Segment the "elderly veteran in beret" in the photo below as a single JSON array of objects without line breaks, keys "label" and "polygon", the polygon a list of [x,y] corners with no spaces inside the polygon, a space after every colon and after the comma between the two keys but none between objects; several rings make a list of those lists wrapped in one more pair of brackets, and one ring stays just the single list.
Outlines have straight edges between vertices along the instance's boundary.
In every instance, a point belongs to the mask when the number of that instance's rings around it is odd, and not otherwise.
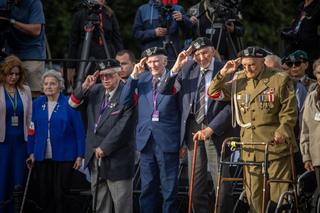
[{"label": "elderly veteran in beret", "polygon": [[304,51],[300,50],[296,50],[298,51],[293,52],[286,57],[282,59],[282,63],[286,65],[288,68],[287,70],[289,75],[294,79],[302,83],[309,92],[313,89],[316,83],[316,80],[310,78],[306,73],[306,71],[309,65],[308,58],[308,54]]},{"label": "elderly veteran in beret", "polygon": [[[316,191],[316,195],[320,195],[320,142],[320,133],[319,135],[320,127],[320,59],[318,59],[314,62],[313,69],[313,73],[317,80],[317,88],[310,92],[305,101],[306,106],[303,112],[302,121],[302,126],[300,140],[300,144],[301,152],[304,164],[304,168],[308,171],[315,171],[316,175],[317,183],[318,186]],[[315,196],[316,200],[319,197]]]},{"label": "elderly veteran in beret", "polygon": [[[233,129],[231,125],[231,112],[230,105],[226,102],[215,101],[209,98],[206,93],[210,83],[213,78],[224,65],[215,59],[215,49],[209,39],[205,37],[200,37],[192,42],[191,46],[187,50],[180,53],[170,73],[166,75],[159,89],[164,94],[170,94],[174,89],[178,94],[182,100],[181,107],[182,111],[180,136],[181,143],[187,146],[188,152],[189,178],[191,175],[191,168],[193,156],[194,144],[194,140],[201,140],[197,152],[196,171],[195,182],[193,192],[193,208],[195,212],[206,212],[211,211],[209,207],[208,184],[208,175],[207,168],[209,166],[213,182],[215,188],[217,185],[218,162],[222,143],[225,138],[233,134]],[[221,212],[232,212],[232,197],[228,195],[226,190],[222,197]],[[192,60],[188,60],[188,56],[192,56]]]},{"label": "elderly veteran in beret", "polygon": [[[97,200],[95,212],[112,212],[112,208],[118,213],[131,213],[133,208],[132,193],[132,179],[134,171],[134,142],[133,138],[134,118],[134,111],[132,107],[125,107],[119,103],[120,95],[123,89],[124,84],[118,74],[121,70],[120,63],[113,59],[109,59],[97,63],[98,70],[92,75],[88,75],[80,88],[76,88],[73,95],[69,98],[69,105],[76,107],[85,102],[87,106],[87,124],[86,143],[85,166],[88,166],[91,173],[91,184],[93,197],[93,201]],[[99,77],[102,83],[95,84]]]},{"label": "elderly veteran in beret", "polygon": [[[169,70],[166,69],[167,61],[166,51],[162,48],[156,47],[147,49],[143,53],[140,62],[136,64],[132,73],[124,87],[121,99],[123,104],[131,106],[137,103],[138,113],[138,121],[136,129],[136,146],[140,154],[141,193],[140,198],[140,212],[147,213],[158,212],[159,203],[160,186],[163,200],[162,208],[162,212],[167,213],[174,213],[178,212],[177,205],[177,194],[180,140],[180,109],[178,97],[173,90],[170,95],[163,95],[158,92],[159,83]],[[145,64],[146,64],[150,71],[145,71]]]},{"label": "elderly veteran in beret", "polygon": [[[269,146],[269,164],[268,171],[270,179],[291,179],[289,144],[293,144],[296,148],[295,138],[293,129],[297,118],[297,111],[295,93],[293,83],[289,76],[285,73],[276,71],[268,68],[264,65],[264,61],[265,53],[258,47],[250,47],[240,52],[238,59],[228,61],[215,77],[208,90],[208,95],[217,98],[227,100],[233,99],[237,123],[241,126],[241,131],[240,136],[242,142],[271,142],[275,145]],[[262,168],[258,166],[244,166],[244,185],[246,194],[250,207],[250,212],[264,212],[262,204],[263,188],[263,179]],[[264,159],[264,147],[257,145],[248,145],[243,147],[242,152],[242,159],[245,161],[251,161],[262,162]],[[280,183],[271,183],[269,196],[270,200],[276,203],[282,193],[288,190],[288,184]],[[233,80],[226,83],[227,74],[234,74]],[[235,73],[241,63],[244,69]]]},{"label": "elderly veteran in beret", "polygon": [[29,159],[35,164],[35,168],[38,178],[37,182],[39,199],[39,204],[44,212],[66,212],[64,196],[70,187],[71,178],[75,169],[79,169],[81,165],[82,159],[84,157],[85,143],[84,129],[82,123],[80,112],[75,110],[68,105],[68,97],[64,96],[62,92],[64,88],[64,81],[60,72],[53,70],[44,73],[41,80],[41,84],[44,94],[33,101],[32,120],[32,124],[30,128],[28,142],[28,151],[30,155]]}]

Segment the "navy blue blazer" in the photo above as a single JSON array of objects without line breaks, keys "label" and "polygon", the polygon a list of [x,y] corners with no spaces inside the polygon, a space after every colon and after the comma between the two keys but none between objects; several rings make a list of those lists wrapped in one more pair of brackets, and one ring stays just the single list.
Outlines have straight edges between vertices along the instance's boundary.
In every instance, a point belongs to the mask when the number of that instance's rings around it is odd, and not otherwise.
[{"label": "navy blue blazer", "polygon": [[136,146],[139,151],[143,150],[152,134],[155,141],[161,148],[163,152],[178,152],[180,147],[180,118],[179,101],[177,95],[165,95],[159,94],[157,98],[157,109],[160,115],[160,121],[152,121],[153,107],[152,84],[152,76],[150,72],[145,72],[140,75],[138,80],[132,79],[130,76],[123,89],[121,97],[121,103],[125,105],[133,105],[136,94],[138,98],[138,123],[136,129]]},{"label": "navy blue blazer", "polygon": [[[79,157],[84,157],[85,147],[85,135],[80,113],[69,106],[68,101],[69,98],[60,93],[57,104],[52,113],[50,121],[50,137],[52,149],[52,159],[56,161],[72,161]],[[48,135],[48,106],[47,104],[48,100],[46,96],[41,96],[36,99],[33,102],[32,120],[34,127],[34,134],[28,136],[28,150],[29,154],[33,153],[36,161],[41,161],[45,159],[46,148]]]},{"label": "navy blue blazer", "polygon": [[[194,100],[197,90],[198,81],[200,73],[200,66],[193,61],[189,61],[182,69],[177,75],[171,76],[169,71],[166,75],[162,80],[158,88],[161,93],[165,94],[169,94],[174,91],[179,94],[180,99],[182,108],[181,129],[181,144],[185,140],[187,120],[191,111]],[[220,101],[216,101],[209,98],[208,100],[207,113],[208,126],[214,130],[212,138],[217,145],[216,140],[219,140],[218,144],[220,144],[225,137],[223,137],[228,131],[232,130],[231,119],[231,108],[229,102]],[[223,64],[215,60],[214,64],[214,68],[212,78],[216,77],[215,76],[223,66]]]}]

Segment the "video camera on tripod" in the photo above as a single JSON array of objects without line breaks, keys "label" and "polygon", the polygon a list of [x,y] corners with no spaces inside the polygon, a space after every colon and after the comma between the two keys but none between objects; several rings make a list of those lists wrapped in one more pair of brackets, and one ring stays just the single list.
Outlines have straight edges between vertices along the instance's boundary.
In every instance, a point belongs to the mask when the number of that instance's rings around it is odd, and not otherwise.
[{"label": "video camera on tripod", "polygon": [[101,13],[103,6],[96,0],[84,0],[81,2],[81,6],[87,9],[89,13],[89,15],[87,21],[90,22],[95,25],[99,25],[100,24],[99,17],[99,13]]},{"label": "video camera on tripod", "polygon": [[241,0],[210,0],[210,5],[213,11],[215,18],[217,22],[221,22],[227,24],[228,22],[235,21],[235,18],[238,17],[238,13],[240,12],[240,8]]}]

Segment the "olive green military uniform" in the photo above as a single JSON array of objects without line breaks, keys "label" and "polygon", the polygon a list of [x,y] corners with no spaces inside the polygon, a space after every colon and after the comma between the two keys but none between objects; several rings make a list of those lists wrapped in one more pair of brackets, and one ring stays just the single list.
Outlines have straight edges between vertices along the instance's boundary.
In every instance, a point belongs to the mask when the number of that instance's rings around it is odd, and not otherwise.
[{"label": "olive green military uniform", "polygon": [[[217,99],[231,100],[231,96],[236,101],[239,114],[239,119],[243,124],[247,124],[247,127],[242,127],[240,135],[242,142],[269,142],[273,140],[275,131],[285,137],[286,143],[269,146],[269,166],[268,170],[270,179],[291,179],[291,174],[289,153],[290,155],[289,144],[293,142],[295,149],[297,148],[293,129],[296,123],[297,115],[295,93],[293,83],[290,79],[287,74],[264,68],[255,80],[247,78],[244,71],[236,72],[234,79],[230,82],[225,82],[226,77],[223,77],[219,72],[212,82],[208,90],[208,95]],[[263,178],[261,168],[257,166],[245,166],[244,173],[245,178],[244,182],[246,193],[250,206],[251,212],[261,212],[262,207],[263,183]],[[264,158],[264,146],[252,145],[243,146],[242,153],[242,160],[247,161],[263,162]],[[270,186],[270,200],[277,202],[281,194],[288,189],[288,185],[281,183],[272,183]],[[231,89],[236,93],[231,95]]]}]

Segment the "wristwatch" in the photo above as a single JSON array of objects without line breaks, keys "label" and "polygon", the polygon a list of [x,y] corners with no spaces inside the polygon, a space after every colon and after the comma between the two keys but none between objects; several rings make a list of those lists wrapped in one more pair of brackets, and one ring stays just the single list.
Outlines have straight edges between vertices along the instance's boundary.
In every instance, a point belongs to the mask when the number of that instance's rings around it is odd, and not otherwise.
[{"label": "wristwatch", "polygon": [[16,20],[15,19],[11,19],[9,20],[12,25],[15,25],[16,24]]}]

